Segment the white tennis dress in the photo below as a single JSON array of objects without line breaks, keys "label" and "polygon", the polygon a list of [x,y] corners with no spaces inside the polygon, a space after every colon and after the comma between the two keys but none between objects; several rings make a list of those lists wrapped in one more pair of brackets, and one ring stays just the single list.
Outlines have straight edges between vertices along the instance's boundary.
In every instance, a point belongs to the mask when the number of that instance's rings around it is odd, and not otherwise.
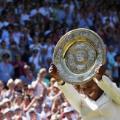
[{"label": "white tennis dress", "polygon": [[65,85],[61,86],[59,86],[62,91],[69,102],[82,116],[82,119],[85,120],[120,120],[120,115],[119,117],[120,111],[120,89],[116,87],[117,86],[113,83],[111,81],[107,76],[103,75],[101,80],[100,81],[96,80],[95,81],[97,84],[104,92],[97,101],[91,100],[90,98],[82,96],[82,95],[78,93],[76,89],[71,84],[65,83]]}]

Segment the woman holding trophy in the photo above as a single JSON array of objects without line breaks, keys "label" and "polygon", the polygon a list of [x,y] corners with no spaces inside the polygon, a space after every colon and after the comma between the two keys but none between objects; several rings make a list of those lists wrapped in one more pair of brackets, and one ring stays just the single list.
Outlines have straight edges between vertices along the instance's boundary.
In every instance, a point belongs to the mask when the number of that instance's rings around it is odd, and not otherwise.
[{"label": "woman holding trophy", "polygon": [[120,120],[119,116],[118,116],[120,112],[120,89],[116,87],[116,86],[105,74],[105,66],[104,68],[105,60],[105,46],[102,40],[97,34],[90,30],[81,28],[83,29],[76,29],[69,32],[62,37],[55,48],[54,57],[53,63],[49,69],[49,73],[55,78],[58,83],[59,87],[71,105],[82,115],[82,119],[85,120]]}]

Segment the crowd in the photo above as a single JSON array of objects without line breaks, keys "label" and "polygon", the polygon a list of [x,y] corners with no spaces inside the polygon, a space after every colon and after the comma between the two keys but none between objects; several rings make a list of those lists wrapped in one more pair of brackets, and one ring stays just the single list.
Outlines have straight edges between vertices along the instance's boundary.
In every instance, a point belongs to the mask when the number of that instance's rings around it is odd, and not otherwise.
[{"label": "crowd", "polygon": [[7,88],[9,89],[5,89],[5,87],[2,81],[0,81],[0,120],[3,120],[3,116],[5,120],[54,120],[58,119],[59,120],[64,118],[65,117],[71,118],[72,117],[76,120],[77,120],[79,116],[78,116],[77,112],[73,109],[65,99],[62,93],[59,89],[57,84],[54,78],[51,78],[49,84],[45,84],[45,82],[43,82],[48,80],[46,79],[45,81],[45,77],[47,73],[47,72],[45,68],[41,68],[37,75],[37,79],[30,84],[26,85],[25,85],[21,79],[15,79],[13,82],[13,79],[9,79],[7,83]]},{"label": "crowd", "polygon": [[106,0],[99,0],[101,1],[94,0],[88,1],[90,0],[6,0],[4,1],[0,1],[0,120],[53,120],[57,119],[68,120],[76,120],[80,119],[80,115],[72,108],[64,97],[60,90],[59,90],[54,78],[51,78],[47,71],[52,61],[52,57],[55,45],[62,35],[68,31],[77,28],[82,27],[91,29],[97,32],[103,39],[106,45],[107,52],[106,54],[107,64],[107,69],[114,82],[119,86],[120,82],[120,52],[119,54],[120,46],[120,10],[119,6],[120,4],[119,0],[114,0],[110,1]]}]

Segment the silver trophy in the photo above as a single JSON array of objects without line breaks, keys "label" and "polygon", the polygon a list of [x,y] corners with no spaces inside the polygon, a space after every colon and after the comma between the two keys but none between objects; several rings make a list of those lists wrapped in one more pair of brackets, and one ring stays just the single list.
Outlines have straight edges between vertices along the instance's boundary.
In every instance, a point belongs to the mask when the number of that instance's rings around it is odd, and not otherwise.
[{"label": "silver trophy", "polygon": [[96,73],[96,68],[97,70],[100,66],[101,65],[105,63],[106,55],[106,48],[103,42],[103,41],[98,34],[97,34],[91,30],[83,28],[78,28],[80,29],[75,29],[66,33],[65,35],[61,37],[61,38],[58,42],[55,48],[53,58],[53,62],[56,66],[59,72],[60,78],[66,82],[77,85],[82,84],[90,80],[94,77]]}]

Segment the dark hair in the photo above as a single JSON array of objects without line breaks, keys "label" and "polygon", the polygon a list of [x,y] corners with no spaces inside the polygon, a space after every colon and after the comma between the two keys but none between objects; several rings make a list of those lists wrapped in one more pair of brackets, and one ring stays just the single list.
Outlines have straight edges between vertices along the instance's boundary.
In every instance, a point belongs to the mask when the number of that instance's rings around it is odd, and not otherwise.
[{"label": "dark hair", "polygon": [[117,58],[120,57],[120,53],[118,54],[114,57],[115,61],[117,61]]},{"label": "dark hair", "polygon": [[38,50],[37,49],[33,49],[32,52],[34,53],[38,53]]},{"label": "dark hair", "polygon": [[2,58],[9,58],[10,57],[9,53],[3,53]]}]

